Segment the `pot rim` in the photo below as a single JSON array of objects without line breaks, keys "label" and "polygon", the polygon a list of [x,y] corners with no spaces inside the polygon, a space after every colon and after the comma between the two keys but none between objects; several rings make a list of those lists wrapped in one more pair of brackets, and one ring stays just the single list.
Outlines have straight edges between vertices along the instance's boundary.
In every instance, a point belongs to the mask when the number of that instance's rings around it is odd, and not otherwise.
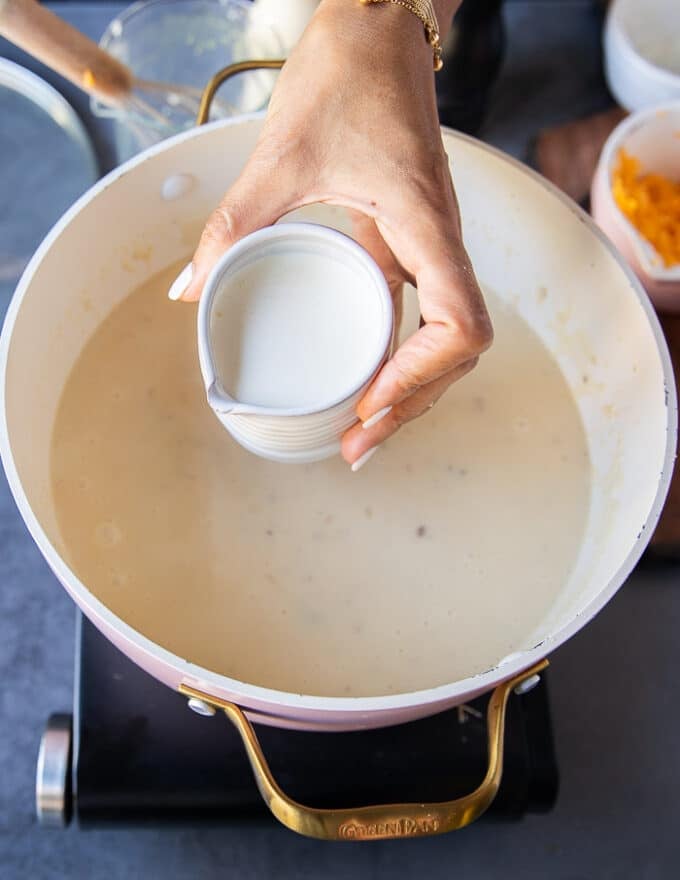
[{"label": "pot rim", "polygon": [[[111,611],[89,591],[58,553],[37,519],[24,492],[11,449],[5,405],[0,415],[0,453],[10,488],[20,513],[33,539],[54,573],[83,610],[110,628],[140,652],[164,663],[178,672],[183,682],[209,690],[234,693],[244,707],[268,705],[270,712],[274,707],[339,715],[384,712],[434,703],[450,702],[473,691],[481,692],[522,671],[568,640],[598,613],[624,583],[638,561],[659,518],[671,480],[675,456],[677,425],[677,403],[674,376],[668,349],[658,318],[638,279],[606,236],[580,207],[539,174],[497,148],[442,126],[442,134],[462,140],[512,166],[558,198],[597,238],[622,269],[645,314],[656,342],[663,370],[667,415],[664,463],[650,510],[631,549],[609,582],[568,623],[544,638],[532,648],[514,653],[488,669],[463,679],[430,688],[396,694],[366,697],[329,697],[292,693],[251,684],[205,669],[182,658],[152,641]],[[258,121],[266,115],[261,111],[211,123],[180,133],[152,147],[110,172],[80,197],[51,229],[32,257],[19,282],[8,307],[0,337],[0,386],[3,402],[12,332],[24,297],[42,259],[74,217],[101,192],[138,166],[181,143],[200,136],[203,131]]]}]

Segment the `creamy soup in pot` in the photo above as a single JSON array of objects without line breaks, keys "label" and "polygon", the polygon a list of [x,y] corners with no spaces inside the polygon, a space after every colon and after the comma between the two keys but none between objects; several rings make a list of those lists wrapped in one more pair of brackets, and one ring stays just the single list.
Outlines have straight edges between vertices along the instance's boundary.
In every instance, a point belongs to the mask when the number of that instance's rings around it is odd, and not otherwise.
[{"label": "creamy soup in pot", "polygon": [[454,386],[429,414],[402,429],[356,475],[340,457],[309,465],[276,464],[244,451],[221,426],[206,402],[197,359],[195,307],[168,301],[166,292],[178,269],[175,265],[130,294],[99,327],[78,358],[62,394],[54,429],[51,462],[54,498],[67,560],[86,586],[117,615],[159,645],[196,664],[249,683],[299,693],[332,696],[366,696],[410,691],[447,683],[487,669],[527,642],[564,588],[579,551],[589,506],[590,467],[585,435],[574,400],[554,359],[513,309],[487,293],[497,338],[474,372]]}]

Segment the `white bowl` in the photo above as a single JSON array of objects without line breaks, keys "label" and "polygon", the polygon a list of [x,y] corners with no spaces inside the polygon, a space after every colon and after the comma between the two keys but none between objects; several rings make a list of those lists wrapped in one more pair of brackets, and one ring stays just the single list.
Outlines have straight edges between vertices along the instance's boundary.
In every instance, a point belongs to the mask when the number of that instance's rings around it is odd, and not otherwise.
[{"label": "white bowl", "polygon": [[680,99],[680,0],[615,0],[610,5],[604,30],[604,50],[605,74],[611,92],[622,107],[630,111],[636,111],[657,104]]},{"label": "white bowl", "polygon": [[286,223],[262,229],[237,242],[217,263],[206,282],[198,311],[198,343],[200,364],[209,404],[224,426],[241,445],[257,455],[277,461],[305,463],[332,456],[339,451],[342,434],[357,421],[356,406],[389,353],[393,327],[393,304],[384,276],[369,254],[350,238],[336,230],[312,223]]},{"label": "white bowl", "polygon": [[643,110],[624,119],[609,136],[601,153],[591,189],[591,208],[594,219],[619,249],[639,278],[653,302],[661,311],[680,312],[680,265],[666,267],[656,251],[619,209],[612,194],[612,177],[621,147],[640,160],[642,172],[656,172],[677,180],[680,176],[680,142],[677,137],[680,130],[680,101]]}]

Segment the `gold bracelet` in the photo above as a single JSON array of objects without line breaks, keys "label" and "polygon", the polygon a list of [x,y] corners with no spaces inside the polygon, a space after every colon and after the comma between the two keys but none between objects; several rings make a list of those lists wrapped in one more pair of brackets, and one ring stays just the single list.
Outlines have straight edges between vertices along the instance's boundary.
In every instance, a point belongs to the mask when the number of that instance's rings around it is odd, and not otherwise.
[{"label": "gold bracelet", "polygon": [[438,23],[431,0],[360,0],[363,5],[375,3],[389,2],[401,6],[419,18],[423,24],[427,40],[433,50],[433,62],[434,70],[438,71],[443,67],[442,50]]}]

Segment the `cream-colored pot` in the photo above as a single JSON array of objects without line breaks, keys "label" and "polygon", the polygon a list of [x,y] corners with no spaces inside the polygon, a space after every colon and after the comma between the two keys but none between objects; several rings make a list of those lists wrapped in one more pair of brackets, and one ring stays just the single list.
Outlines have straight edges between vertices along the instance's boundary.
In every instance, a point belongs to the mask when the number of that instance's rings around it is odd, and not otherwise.
[{"label": "cream-colored pot", "polygon": [[[204,702],[220,705],[240,727],[254,761],[258,761],[243,715],[224,701],[246,708],[249,718],[280,726],[342,730],[388,725],[422,717],[461,703],[521,675],[585,625],[618,590],[639,558],[657,521],[669,482],[675,450],[676,397],[668,352],[653,309],[632,273],[585,214],[536,175],[508,157],[469,138],[444,131],[461,207],[467,247],[481,282],[513,303],[554,354],[573,390],[586,430],[594,475],[587,531],[575,570],[538,638],[494,669],[425,691],[372,698],[320,698],[279,692],[234,680],[190,663],[144,637],[97,600],[64,561],[50,489],[50,435],[60,392],[82,347],[111,309],[138,285],[192,249],[206,217],[244,165],[263,123],[259,117],[223,122],[187,132],[153,148],[108,175],[80,199],[47,236],[24,273],[7,315],[0,345],[3,397],[0,443],[10,487],[29,530],[59,580],[94,624],[136,663],[170,687],[203,694]],[[484,807],[460,806],[441,814],[429,808],[365,815],[357,813],[291,820],[293,808],[271,788],[261,767],[261,788],[278,816],[304,833],[335,837],[388,837],[437,832],[467,823]],[[492,712],[500,713],[505,695],[501,690]],[[502,745],[502,731],[494,733],[496,746]],[[586,368],[591,378],[586,389],[582,380]]]}]

